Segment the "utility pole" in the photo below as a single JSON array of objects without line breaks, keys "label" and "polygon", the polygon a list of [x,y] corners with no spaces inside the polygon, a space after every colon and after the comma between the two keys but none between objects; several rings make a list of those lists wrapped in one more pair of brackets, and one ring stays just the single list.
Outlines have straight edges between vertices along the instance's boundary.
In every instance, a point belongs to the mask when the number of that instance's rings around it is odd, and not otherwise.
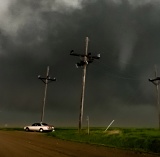
[{"label": "utility pole", "polygon": [[157,103],[158,116],[159,128],[160,130],[160,106],[159,93],[159,87],[160,81],[160,77],[157,77],[157,68],[155,64],[155,79],[149,79],[149,81],[153,83],[156,87]]},{"label": "utility pole", "polygon": [[90,129],[89,120],[89,116],[87,116],[87,128],[88,136],[90,133]]},{"label": "utility pole", "polygon": [[71,50],[70,55],[77,56],[81,57],[80,58],[80,62],[76,64],[77,69],[79,67],[83,67],[82,82],[82,86],[81,101],[80,107],[79,122],[79,132],[81,131],[82,127],[83,114],[84,100],[85,90],[85,86],[86,74],[87,66],[88,64],[93,62],[94,59],[98,59],[100,58],[100,54],[97,54],[97,56],[92,56],[91,53],[88,53],[88,45],[89,39],[90,38],[86,37],[85,42],[85,52],[84,54],[80,54],[74,53],[74,50]]},{"label": "utility pole", "polygon": [[88,44],[89,40],[87,36],[86,38],[86,42],[85,55],[83,58],[84,65],[83,68],[82,85],[82,89],[81,102],[80,107],[79,122],[79,129],[80,131],[82,127],[83,113],[84,101],[85,87],[86,73],[87,63],[86,65],[87,61],[87,57],[86,57],[88,53]]},{"label": "utility pole", "polygon": [[48,65],[47,70],[46,77],[41,77],[39,74],[38,79],[40,79],[45,85],[45,87],[44,96],[42,109],[41,120],[41,124],[43,121],[44,117],[44,113],[46,101],[47,91],[48,83],[53,82],[51,81],[56,81],[56,78],[51,79],[49,75],[49,67]]}]

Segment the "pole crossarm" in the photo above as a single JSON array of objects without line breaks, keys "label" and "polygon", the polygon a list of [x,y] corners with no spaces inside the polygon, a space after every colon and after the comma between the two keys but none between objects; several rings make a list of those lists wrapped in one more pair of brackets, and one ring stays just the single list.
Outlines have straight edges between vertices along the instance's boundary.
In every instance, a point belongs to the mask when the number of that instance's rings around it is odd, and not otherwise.
[{"label": "pole crossarm", "polygon": [[100,54],[95,55],[97,56],[92,56],[91,53],[86,54],[82,54],[74,53],[74,50],[71,50],[70,55],[75,56],[81,57],[80,58],[80,62],[76,63],[76,67],[78,67],[76,68],[84,66],[85,64],[89,65],[88,64],[93,62],[95,58],[96,59],[100,59]]},{"label": "pole crossarm", "polygon": [[48,76],[45,78],[44,78],[39,75],[38,78],[39,79],[44,83],[47,84],[53,81],[56,81],[56,78],[53,78],[53,79]]},{"label": "pole crossarm", "polygon": [[149,81],[153,83],[155,85],[159,85],[160,83],[160,77],[157,77],[153,79],[149,79]]}]

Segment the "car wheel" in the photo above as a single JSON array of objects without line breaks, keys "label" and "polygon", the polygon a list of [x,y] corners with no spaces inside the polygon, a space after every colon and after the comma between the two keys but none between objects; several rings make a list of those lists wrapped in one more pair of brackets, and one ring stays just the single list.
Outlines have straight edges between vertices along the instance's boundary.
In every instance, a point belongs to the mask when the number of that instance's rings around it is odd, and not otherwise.
[{"label": "car wheel", "polygon": [[28,132],[29,130],[28,126],[25,130],[26,131]]},{"label": "car wheel", "polygon": [[43,132],[43,129],[41,128],[40,127],[39,132]]}]

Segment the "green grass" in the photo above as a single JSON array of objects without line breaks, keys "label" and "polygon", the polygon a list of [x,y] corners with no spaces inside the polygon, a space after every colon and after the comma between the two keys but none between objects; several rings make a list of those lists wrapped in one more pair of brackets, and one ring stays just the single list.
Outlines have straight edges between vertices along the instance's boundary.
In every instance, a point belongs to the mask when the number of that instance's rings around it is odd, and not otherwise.
[{"label": "green grass", "polygon": [[84,129],[79,133],[77,129],[71,128],[57,128],[56,131],[48,134],[49,136],[53,136],[61,139],[74,141],[87,143],[101,145],[120,148],[129,149],[137,151],[146,152],[150,152],[160,154],[160,130],[148,128],[149,129],[144,128],[140,129],[134,128],[112,128],[105,132],[104,133],[105,128],[94,128],[90,129],[90,133],[88,136],[87,130]]}]

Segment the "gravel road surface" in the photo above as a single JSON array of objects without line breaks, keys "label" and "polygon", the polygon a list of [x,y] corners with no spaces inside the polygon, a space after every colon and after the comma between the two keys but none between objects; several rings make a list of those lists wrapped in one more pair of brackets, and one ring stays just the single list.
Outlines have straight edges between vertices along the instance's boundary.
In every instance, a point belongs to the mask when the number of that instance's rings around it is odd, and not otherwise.
[{"label": "gravel road surface", "polygon": [[42,133],[31,132],[15,131],[0,131],[0,157],[158,157],[158,155],[154,155],[148,154],[138,153],[131,151],[105,147],[101,146],[91,145],[73,142],[61,140],[51,137],[46,136]]}]

